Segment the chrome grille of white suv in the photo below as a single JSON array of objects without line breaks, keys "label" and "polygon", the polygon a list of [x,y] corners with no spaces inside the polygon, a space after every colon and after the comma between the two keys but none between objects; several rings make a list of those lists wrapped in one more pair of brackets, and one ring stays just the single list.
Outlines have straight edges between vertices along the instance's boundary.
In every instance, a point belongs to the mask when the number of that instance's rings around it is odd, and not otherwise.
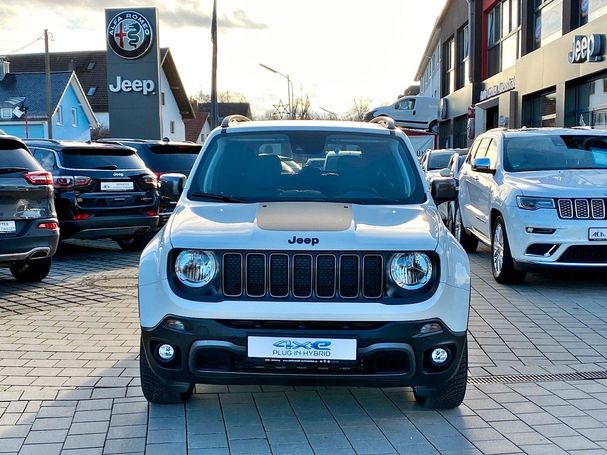
[{"label": "chrome grille of white suv", "polygon": [[580,198],[578,199],[558,199],[557,204],[558,214],[561,219],[605,219],[606,215],[605,204],[605,199],[592,199]]}]

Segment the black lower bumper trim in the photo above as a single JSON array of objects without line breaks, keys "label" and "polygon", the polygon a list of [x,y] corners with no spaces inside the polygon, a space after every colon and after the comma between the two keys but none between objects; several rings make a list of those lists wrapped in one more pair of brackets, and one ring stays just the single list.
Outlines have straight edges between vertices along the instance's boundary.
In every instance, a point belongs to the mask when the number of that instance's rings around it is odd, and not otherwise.
[{"label": "black lower bumper trim", "polygon": [[[160,325],[152,329],[142,328],[142,341],[152,371],[166,383],[251,384],[296,385],[337,385],[386,387],[405,386],[436,386],[449,380],[457,370],[466,340],[466,333],[453,333],[438,319],[408,322],[388,322],[357,327],[353,322],[351,329],[346,322],[343,329],[316,329],[235,327],[230,321],[178,318],[170,316],[183,322],[186,330],[182,331]],[[355,339],[357,344],[357,359],[345,361],[309,359],[301,360],[282,360],[247,357],[247,340],[249,336],[292,338],[314,338]],[[436,347],[442,347],[450,353],[449,360],[443,367],[436,367],[430,360],[429,352]],[[162,361],[157,355],[157,347],[165,343],[171,344],[175,349],[175,357],[169,362]],[[442,327],[442,331],[420,335],[421,327],[430,322],[438,322]]]}]

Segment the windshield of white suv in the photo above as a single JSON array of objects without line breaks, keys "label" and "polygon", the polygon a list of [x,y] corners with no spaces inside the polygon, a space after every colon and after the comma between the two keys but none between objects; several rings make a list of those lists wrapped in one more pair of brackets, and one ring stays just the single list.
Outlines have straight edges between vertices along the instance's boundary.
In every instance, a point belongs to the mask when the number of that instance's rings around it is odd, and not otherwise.
[{"label": "windshield of white suv", "polygon": [[547,170],[586,169],[607,169],[607,136],[587,135],[532,135],[528,137],[513,137],[506,140],[504,156],[504,170],[512,172]]},{"label": "windshield of white suv", "polygon": [[393,136],[311,131],[290,131],[277,133],[230,133],[217,136],[205,151],[193,178],[188,196],[192,199],[234,202],[314,201],[366,204],[410,204],[425,202],[425,190],[412,155],[403,141]]}]

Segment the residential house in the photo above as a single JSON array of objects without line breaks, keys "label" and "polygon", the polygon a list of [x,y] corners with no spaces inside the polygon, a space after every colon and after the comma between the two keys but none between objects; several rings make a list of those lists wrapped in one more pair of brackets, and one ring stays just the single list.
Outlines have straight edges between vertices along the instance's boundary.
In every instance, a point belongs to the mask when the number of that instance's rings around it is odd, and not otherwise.
[{"label": "residential house", "polygon": [[185,123],[185,137],[186,141],[194,142],[199,144],[203,144],[211,131],[210,121],[208,112],[198,112],[195,118],[186,120]]},{"label": "residential house", "polygon": [[[0,127],[7,134],[23,138],[49,138],[48,125],[46,89],[46,76],[44,72],[32,73],[16,73],[9,71],[10,67],[7,62],[0,59]],[[69,71],[51,72],[51,90],[52,134],[54,139],[75,140],[91,140],[91,128],[97,127],[97,120],[75,73]]]}]

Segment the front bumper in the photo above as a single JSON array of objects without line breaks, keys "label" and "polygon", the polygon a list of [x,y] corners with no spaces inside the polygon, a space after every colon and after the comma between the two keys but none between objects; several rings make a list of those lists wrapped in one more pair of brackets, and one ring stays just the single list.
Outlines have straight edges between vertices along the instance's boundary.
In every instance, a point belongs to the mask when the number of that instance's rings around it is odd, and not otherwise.
[{"label": "front bumper", "polygon": [[[532,270],[538,268],[579,267],[584,268],[607,267],[607,261],[602,259],[601,250],[605,250],[603,256],[607,258],[607,241],[595,241],[589,240],[589,228],[600,228],[607,229],[607,220],[575,220],[560,219],[554,209],[524,210],[509,206],[509,216],[505,219],[511,254],[519,269]],[[554,230],[554,233],[528,233],[527,228]]]},{"label": "front bumper", "polygon": [[6,264],[9,265],[16,262],[33,259],[40,259],[53,256],[56,252],[59,240],[59,230],[39,229],[38,224],[46,222],[57,222],[57,218],[49,218],[45,219],[37,219],[27,220],[24,227],[14,234],[4,234],[0,236],[0,265]]},{"label": "front bumper", "polygon": [[137,234],[144,234],[157,228],[159,221],[159,216],[149,216],[143,214],[139,215],[126,215],[100,216],[92,215],[89,219],[83,220],[60,220],[61,238],[93,239],[106,238],[127,238]]},{"label": "front bumper", "polygon": [[[194,383],[225,384],[265,384],[379,386],[383,387],[402,386],[415,386],[434,387],[446,382],[457,372],[466,339],[466,331],[459,333],[451,331],[438,319],[406,322],[314,322],[219,320],[179,318],[185,325],[185,331],[165,327],[162,323],[152,329],[142,328],[142,345],[151,368],[160,381],[174,387]],[[261,336],[303,338],[332,338],[355,339],[357,343],[357,357],[355,361],[331,361],[327,363],[305,362],[278,362],[274,360],[247,357],[247,340],[248,336]],[[429,358],[429,352],[436,347],[446,348],[450,353],[450,359],[447,365],[441,368],[433,366]],[[161,361],[156,352],[157,347],[165,342],[175,347],[176,355],[169,363]],[[438,322],[442,327],[441,331],[429,334],[420,335],[421,326],[429,322]]]}]

